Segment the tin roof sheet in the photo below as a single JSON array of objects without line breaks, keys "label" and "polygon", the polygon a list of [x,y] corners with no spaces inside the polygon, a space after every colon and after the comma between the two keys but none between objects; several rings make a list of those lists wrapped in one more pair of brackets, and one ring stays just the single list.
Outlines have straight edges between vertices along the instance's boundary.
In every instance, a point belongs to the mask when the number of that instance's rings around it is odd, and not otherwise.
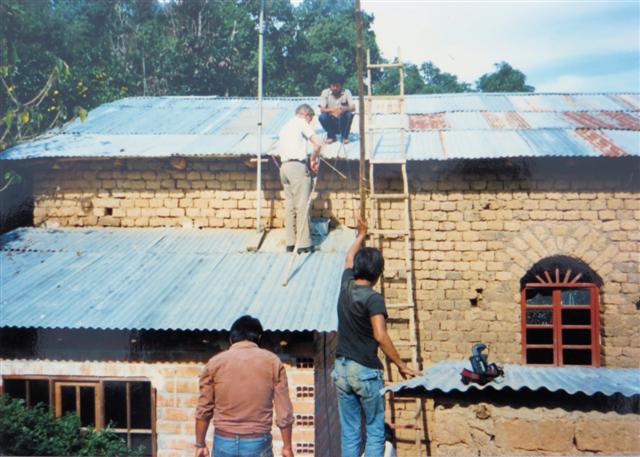
[{"label": "tin roof sheet", "polygon": [[[640,155],[640,97],[636,94],[474,94],[407,95],[405,110],[409,119],[399,119],[396,102],[381,100],[375,103],[384,113],[374,114],[371,121],[365,118],[365,123],[384,128],[403,124],[411,130],[406,132],[405,151],[409,160],[433,160],[512,157],[609,155],[612,147],[622,155]],[[50,133],[30,142],[14,146],[0,155],[1,159],[16,160],[61,157],[73,158],[203,156],[246,156],[255,154],[258,146],[257,125],[257,99],[206,97],[133,97],[105,104],[91,111],[85,124],[77,120],[58,133]],[[278,132],[300,103],[317,104],[317,98],[265,98],[263,108],[263,150],[265,154],[275,154]],[[399,157],[400,142],[397,131],[383,129],[367,140],[373,144],[370,154]],[[337,144],[325,147],[323,154],[327,157],[358,160],[359,138],[356,127],[352,127],[352,143],[343,149]],[[606,141],[585,141],[588,135],[575,135],[575,130],[598,129]],[[324,133],[316,119],[313,126],[320,135]],[[357,127],[359,120],[356,114],[352,125]],[[616,131],[628,132],[623,134],[609,134]]]},{"label": "tin roof sheet", "polygon": [[387,387],[383,391],[391,391],[398,394],[410,396],[423,393],[441,392],[445,393],[481,390],[506,390],[519,391],[523,390],[536,391],[565,392],[569,394],[582,393],[588,395],[603,394],[609,396],[620,394],[628,397],[640,395],[640,368],[596,368],[574,367],[538,367],[510,364],[504,366],[504,376],[483,386],[473,383],[466,385],[461,382],[460,372],[465,368],[472,369],[468,361],[449,360],[440,362],[426,369],[423,376],[413,378]]},{"label": "tin roof sheet", "polygon": [[236,318],[244,314],[255,315],[268,330],[301,331],[305,330],[336,331],[337,325],[336,306],[345,253],[353,238],[352,230],[334,230],[320,242],[320,250],[312,254],[298,257],[287,288],[281,285],[290,257],[282,248],[249,253],[243,249],[255,232],[238,230],[136,229],[51,229],[21,228],[0,236],[2,273],[0,277],[2,293],[0,303],[1,325],[8,327],[215,330],[228,329]]}]

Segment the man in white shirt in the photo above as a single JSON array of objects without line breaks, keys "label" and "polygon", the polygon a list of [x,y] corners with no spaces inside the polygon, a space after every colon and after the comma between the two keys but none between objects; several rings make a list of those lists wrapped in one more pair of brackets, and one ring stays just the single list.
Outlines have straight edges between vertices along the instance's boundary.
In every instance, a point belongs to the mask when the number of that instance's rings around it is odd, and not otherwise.
[{"label": "man in white shirt", "polygon": [[[284,191],[285,199],[285,227],[287,247],[287,252],[293,252],[298,237],[298,253],[314,251],[310,235],[307,207],[311,189],[311,178],[309,170],[316,172],[318,167],[318,158],[321,147],[321,142],[310,125],[315,114],[313,109],[307,104],[302,104],[295,110],[295,116],[282,127],[279,134],[279,154],[282,164],[280,171],[280,176]],[[307,145],[309,141],[313,146],[309,167],[307,167]]]},{"label": "man in white shirt", "polygon": [[344,144],[349,143],[349,135],[355,109],[355,105],[352,95],[350,91],[342,87],[342,78],[338,76],[333,76],[330,80],[329,88],[323,90],[320,96],[319,106],[321,113],[319,117],[319,121],[327,133],[326,143],[333,143],[336,139],[337,134],[341,134],[341,139]]}]

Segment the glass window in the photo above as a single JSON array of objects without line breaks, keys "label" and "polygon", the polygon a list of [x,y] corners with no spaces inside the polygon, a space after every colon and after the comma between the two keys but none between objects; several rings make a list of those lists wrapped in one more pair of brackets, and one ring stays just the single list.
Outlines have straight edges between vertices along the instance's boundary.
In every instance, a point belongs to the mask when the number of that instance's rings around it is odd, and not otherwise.
[{"label": "glass window", "polygon": [[83,427],[91,427],[99,430],[107,425],[133,449],[143,446],[143,456],[153,456],[155,451],[155,424],[153,418],[154,392],[149,381],[78,379],[53,377],[42,379],[34,379],[18,377],[3,378],[3,389],[6,394],[14,398],[23,398],[29,407],[40,403],[49,404],[52,398],[56,415],[77,414]]},{"label": "glass window", "polygon": [[104,399],[105,409],[104,407],[105,425],[109,425],[114,428],[127,428],[126,389],[126,382],[121,382],[105,381],[103,384]]},{"label": "glass window", "polygon": [[[522,292],[523,346],[524,363],[532,364],[561,366],[566,365],[599,366],[599,329],[598,288],[594,284],[584,283],[556,283],[549,282],[540,284],[528,284]],[[554,273],[551,277],[564,277],[564,275]]]}]

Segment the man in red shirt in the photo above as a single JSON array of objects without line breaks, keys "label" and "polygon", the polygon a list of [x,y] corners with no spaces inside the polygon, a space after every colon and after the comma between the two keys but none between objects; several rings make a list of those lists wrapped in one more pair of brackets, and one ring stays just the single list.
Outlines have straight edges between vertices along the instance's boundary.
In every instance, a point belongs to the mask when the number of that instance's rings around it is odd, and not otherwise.
[{"label": "man in red shirt", "polygon": [[214,433],[213,456],[218,457],[273,457],[271,431],[274,408],[276,415],[276,424],[280,429],[283,442],[282,457],[293,457],[292,443],[293,409],[289,396],[286,372],[281,360],[274,353],[257,347],[264,329],[258,319],[245,315],[236,320],[230,329],[230,349],[211,358],[203,369],[200,378],[200,394],[196,412],[195,457],[209,457],[209,451],[206,446],[205,440],[209,423],[213,417]]}]

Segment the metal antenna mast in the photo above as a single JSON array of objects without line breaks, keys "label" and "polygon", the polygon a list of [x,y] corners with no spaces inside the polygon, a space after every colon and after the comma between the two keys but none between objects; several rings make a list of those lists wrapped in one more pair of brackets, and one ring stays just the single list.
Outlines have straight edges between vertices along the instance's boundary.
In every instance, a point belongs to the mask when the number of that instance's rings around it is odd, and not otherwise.
[{"label": "metal antenna mast", "polygon": [[260,5],[259,23],[258,64],[258,134],[257,143],[258,147],[257,156],[257,182],[256,191],[257,195],[256,212],[256,228],[257,232],[261,232],[261,196],[262,178],[261,174],[262,170],[262,144],[263,122],[263,46],[264,24],[264,0],[261,0]]}]

